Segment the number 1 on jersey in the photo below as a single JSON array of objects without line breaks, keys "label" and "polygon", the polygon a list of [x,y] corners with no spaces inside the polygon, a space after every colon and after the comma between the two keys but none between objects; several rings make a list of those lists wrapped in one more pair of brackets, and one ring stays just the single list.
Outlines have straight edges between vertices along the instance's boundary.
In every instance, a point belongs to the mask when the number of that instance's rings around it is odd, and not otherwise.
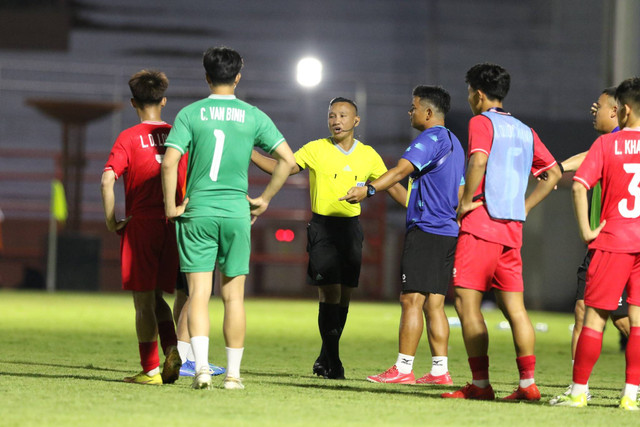
[{"label": "number 1 on jersey", "polygon": [[213,157],[209,176],[212,181],[217,181],[220,167],[224,144],[225,139],[225,135],[223,131],[216,128],[213,133],[215,138],[215,145]]}]

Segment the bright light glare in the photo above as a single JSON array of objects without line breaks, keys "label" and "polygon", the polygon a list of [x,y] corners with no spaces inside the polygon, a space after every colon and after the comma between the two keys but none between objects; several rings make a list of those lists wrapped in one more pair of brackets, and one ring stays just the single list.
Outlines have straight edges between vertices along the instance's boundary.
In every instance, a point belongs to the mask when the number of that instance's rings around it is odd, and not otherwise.
[{"label": "bright light glare", "polygon": [[300,85],[306,87],[313,87],[318,85],[322,79],[322,64],[317,58],[308,57],[300,60],[297,65],[297,80]]}]

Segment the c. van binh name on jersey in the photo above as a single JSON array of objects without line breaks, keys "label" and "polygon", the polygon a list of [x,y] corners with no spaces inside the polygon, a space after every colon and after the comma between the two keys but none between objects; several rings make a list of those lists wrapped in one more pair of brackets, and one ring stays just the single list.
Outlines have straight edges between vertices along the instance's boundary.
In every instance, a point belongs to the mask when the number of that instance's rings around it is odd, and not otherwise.
[{"label": "c. van binh name on jersey", "polygon": [[204,121],[212,120],[223,121],[232,121],[242,123],[244,123],[245,119],[245,110],[236,108],[228,107],[220,107],[212,106],[210,107],[205,107],[201,108],[201,120]]}]

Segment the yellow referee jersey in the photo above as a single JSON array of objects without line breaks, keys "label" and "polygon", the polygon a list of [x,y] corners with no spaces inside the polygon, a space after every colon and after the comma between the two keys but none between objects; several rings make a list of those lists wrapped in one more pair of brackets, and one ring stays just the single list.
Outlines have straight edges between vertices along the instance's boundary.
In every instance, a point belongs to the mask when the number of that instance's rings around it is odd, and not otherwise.
[{"label": "yellow referee jersey", "polygon": [[309,169],[311,208],[314,213],[327,216],[346,217],[358,216],[361,210],[360,205],[337,200],[345,195],[350,188],[356,186],[364,186],[367,181],[375,180],[387,171],[386,167],[381,157],[372,147],[355,140],[351,149],[347,153],[329,137],[309,142],[299,149],[295,154],[296,163],[303,169]]}]

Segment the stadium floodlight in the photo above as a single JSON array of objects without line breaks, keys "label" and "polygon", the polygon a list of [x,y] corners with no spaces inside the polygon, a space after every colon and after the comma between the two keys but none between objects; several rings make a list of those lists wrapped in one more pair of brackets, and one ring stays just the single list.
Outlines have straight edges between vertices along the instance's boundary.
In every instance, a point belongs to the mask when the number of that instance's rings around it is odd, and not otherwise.
[{"label": "stadium floodlight", "polygon": [[322,63],[318,59],[311,57],[305,57],[298,62],[297,67],[297,82],[304,87],[315,87],[322,81]]}]

